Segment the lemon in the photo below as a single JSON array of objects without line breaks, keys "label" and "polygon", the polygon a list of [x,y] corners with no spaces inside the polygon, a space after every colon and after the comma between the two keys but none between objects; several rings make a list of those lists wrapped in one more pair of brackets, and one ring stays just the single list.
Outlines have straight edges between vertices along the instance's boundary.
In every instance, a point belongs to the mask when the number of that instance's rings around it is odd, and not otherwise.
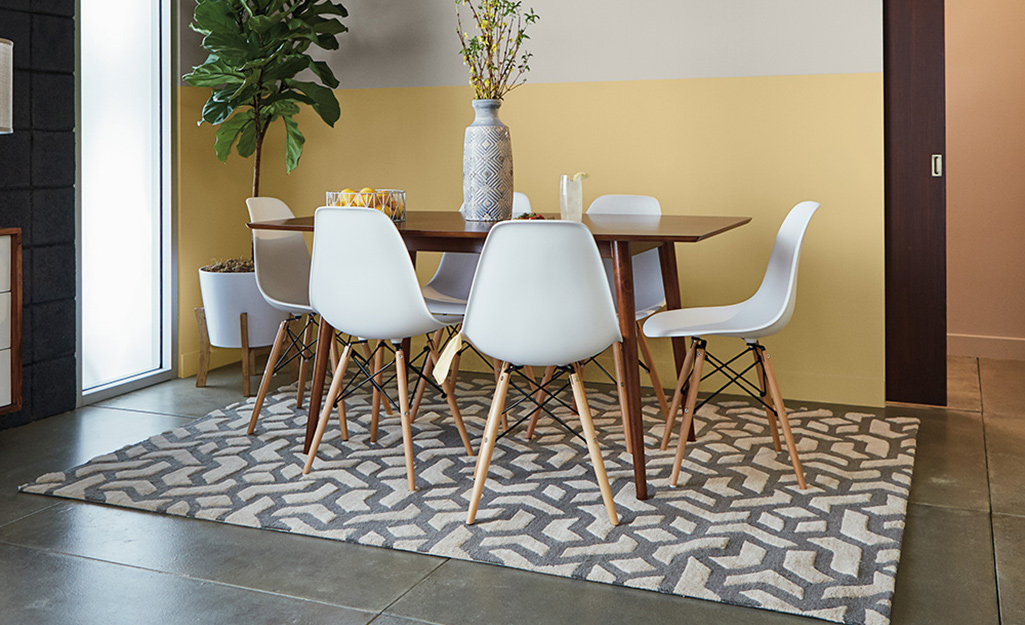
[{"label": "lemon", "polygon": [[359,192],[357,203],[358,206],[367,207],[376,207],[376,190],[369,187],[364,187]]},{"label": "lemon", "polygon": [[572,178],[573,181],[576,182],[589,177],[589,174],[585,172],[577,172]]}]

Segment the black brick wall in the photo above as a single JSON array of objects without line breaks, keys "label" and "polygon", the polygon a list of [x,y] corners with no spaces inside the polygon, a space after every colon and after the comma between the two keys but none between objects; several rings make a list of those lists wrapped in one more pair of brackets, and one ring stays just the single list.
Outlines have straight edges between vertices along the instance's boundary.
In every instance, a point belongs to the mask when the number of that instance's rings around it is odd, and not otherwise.
[{"label": "black brick wall", "polygon": [[75,200],[76,154],[74,128],[75,48],[74,0],[0,0],[0,37],[14,41],[15,76],[14,135],[0,135],[0,227],[22,228],[24,297],[23,332],[23,409],[0,417],[0,430],[72,410],[76,402],[76,303]]}]

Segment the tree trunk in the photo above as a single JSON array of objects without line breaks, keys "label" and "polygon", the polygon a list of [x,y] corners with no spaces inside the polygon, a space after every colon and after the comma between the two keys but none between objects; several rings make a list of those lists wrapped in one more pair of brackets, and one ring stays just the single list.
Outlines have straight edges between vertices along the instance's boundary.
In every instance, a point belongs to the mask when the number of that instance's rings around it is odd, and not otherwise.
[{"label": "tree trunk", "polygon": [[252,193],[252,197],[259,197],[260,170],[261,164],[262,145],[264,137],[264,132],[258,132],[254,156],[253,184]]}]

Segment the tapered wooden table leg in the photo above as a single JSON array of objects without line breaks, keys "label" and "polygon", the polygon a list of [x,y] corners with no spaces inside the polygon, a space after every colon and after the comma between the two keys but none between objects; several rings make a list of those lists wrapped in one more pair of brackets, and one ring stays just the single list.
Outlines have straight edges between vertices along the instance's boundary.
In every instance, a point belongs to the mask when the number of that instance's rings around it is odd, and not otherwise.
[{"label": "tapered wooden table leg", "polygon": [[311,386],[309,400],[308,419],[304,444],[304,453],[308,453],[317,427],[318,415],[323,394],[324,383],[326,376],[330,347],[334,339],[334,329],[322,316],[319,328],[317,348],[315,356],[313,376],[311,380]]},{"label": "tapered wooden table leg", "polygon": [[628,241],[615,241],[613,245],[613,262],[617,294],[617,302],[620,330],[623,338],[622,346],[624,377],[624,386],[626,393],[627,422],[632,448],[636,494],[638,499],[643,500],[648,498],[646,477],[645,452],[640,396],[640,389],[636,315],[634,301],[632,260]]}]

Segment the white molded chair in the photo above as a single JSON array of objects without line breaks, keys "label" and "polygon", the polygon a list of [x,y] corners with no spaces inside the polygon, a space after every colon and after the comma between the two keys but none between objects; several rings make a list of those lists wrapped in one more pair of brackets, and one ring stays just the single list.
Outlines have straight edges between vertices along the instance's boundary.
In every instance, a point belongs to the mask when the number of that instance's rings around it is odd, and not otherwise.
[{"label": "white molded chair", "polygon": [[580,223],[561,221],[510,221],[497,224],[491,230],[484,246],[470,293],[462,330],[464,336],[485,354],[501,361],[501,370],[478,460],[467,522],[474,523],[502,416],[512,365],[554,366],[569,370],[572,388],[597,480],[611,523],[619,523],[580,375],[579,363],[603,351],[621,339],[615,308],[596,244],[589,230]]},{"label": "white molded chair", "polygon": [[[396,344],[395,359],[397,374],[399,407],[409,488],[415,490],[414,462],[406,360],[401,344],[403,338],[432,333],[459,322],[460,318],[433,315],[427,308],[409,255],[401,236],[390,218],[380,211],[370,208],[342,207],[320,207],[315,214],[315,229],[310,286],[311,307],[329,324],[343,333],[372,340],[391,341]],[[336,399],[341,389],[346,368],[351,355],[351,345],[347,345],[343,351],[323,407],[303,473],[309,473]],[[454,371],[441,385],[467,452],[474,454],[454,396]],[[339,401],[338,408],[343,440],[348,439],[344,403]],[[431,357],[436,358],[437,344],[429,339]],[[376,411],[371,426],[372,433],[376,432]]]},{"label": "white molded chair", "polygon": [[[253,434],[273,375],[284,363],[299,358],[300,364],[296,406],[302,407],[306,379],[312,354],[310,347],[313,336],[313,311],[309,303],[310,257],[302,233],[254,229],[252,233],[255,270],[258,288],[266,301],[273,307],[290,315],[280,325],[271,349],[255,402],[248,431]],[[251,222],[291,218],[295,215],[284,202],[274,197],[251,197],[246,200]],[[303,315],[307,318],[302,331],[296,335],[292,329],[292,323],[302,320]],[[281,354],[286,337],[291,341]]]},{"label": "white molded chair", "polygon": [[[778,231],[763,280],[757,292],[748,300],[734,305],[673,310],[654,314],[643,326],[644,333],[651,337],[688,337],[692,338],[676,387],[666,422],[661,448],[666,450],[686,383],[688,388],[676,454],[671,477],[671,485],[676,486],[689,430],[696,410],[697,394],[706,357],[720,371],[728,375],[731,382],[758,399],[765,405],[776,452],[781,450],[776,420],[782,427],[790,458],[801,489],[807,486],[777,381],[768,354],[758,339],[777,333],[788,324],[795,306],[798,263],[803,239],[810,220],[819,206],[817,202],[805,201],[792,208]],[[742,338],[746,343],[745,351],[752,352],[756,372],[759,384],[756,395],[747,388],[751,384],[729,366],[735,359],[723,362],[707,352],[704,337],[714,335]]]},{"label": "white molded chair", "polygon": [[[463,314],[465,310],[470,288],[480,254],[472,253],[446,252],[442,256],[435,274],[422,289],[429,309],[435,314]],[[514,192],[512,217],[532,213],[529,197],[525,193]],[[463,212],[462,206],[459,213]]]}]

